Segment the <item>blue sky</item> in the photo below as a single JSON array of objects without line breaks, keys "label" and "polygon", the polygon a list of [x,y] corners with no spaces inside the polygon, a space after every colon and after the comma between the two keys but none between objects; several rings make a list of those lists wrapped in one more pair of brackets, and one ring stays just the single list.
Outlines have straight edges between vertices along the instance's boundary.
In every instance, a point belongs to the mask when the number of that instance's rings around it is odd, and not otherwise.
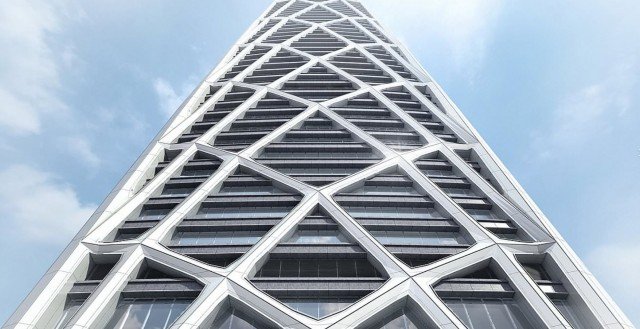
[{"label": "blue sky", "polygon": [[[640,2],[633,0],[506,1],[502,0],[403,0],[402,12],[394,0],[363,1],[391,33],[401,39],[459,106],[635,324],[640,324],[640,304],[635,300],[640,292],[640,227],[637,223],[640,200],[640,83]],[[6,233],[0,243],[0,292],[0,323],[6,319],[80,227],[195,85],[212,69],[241,34],[269,4],[268,0],[223,1],[117,0],[0,0],[0,177],[0,220]]]}]

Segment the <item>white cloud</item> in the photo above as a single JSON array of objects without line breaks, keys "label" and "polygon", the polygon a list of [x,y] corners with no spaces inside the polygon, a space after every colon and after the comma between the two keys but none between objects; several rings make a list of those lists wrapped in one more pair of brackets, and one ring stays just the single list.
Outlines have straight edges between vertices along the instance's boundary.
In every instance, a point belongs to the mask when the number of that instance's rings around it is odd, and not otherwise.
[{"label": "white cloud", "polygon": [[614,300],[623,308],[628,316],[634,317],[637,322],[640,313],[640,305],[637,301],[638,292],[640,292],[640,257],[640,246],[634,243],[628,244],[616,244],[601,246],[593,250],[586,259],[589,268],[611,295]]},{"label": "white cloud", "polygon": [[66,106],[56,93],[60,82],[56,53],[51,47],[48,39],[50,35],[59,32],[61,23],[62,1],[32,1],[6,0],[0,2],[0,60],[2,64],[0,71],[0,124],[7,133],[23,135],[39,133],[41,129],[44,114],[65,111]]},{"label": "white cloud", "polygon": [[100,158],[93,150],[90,143],[88,142],[86,138],[78,137],[69,137],[62,139],[62,144],[68,151],[91,167],[95,167],[99,166],[101,161]]},{"label": "white cloud", "polygon": [[89,218],[95,209],[97,205],[81,203],[73,189],[69,186],[60,182],[50,174],[35,169],[28,166],[15,165],[0,171],[0,216],[9,228],[16,230],[17,234],[24,240],[41,242],[53,244],[67,242]]},{"label": "white cloud", "polygon": [[193,78],[190,78],[187,83],[184,83],[180,91],[176,91],[168,82],[160,78],[156,78],[153,83],[153,86],[157,96],[160,109],[167,117],[171,116],[186,99],[190,94],[194,87]]},{"label": "white cloud", "polygon": [[0,125],[6,128],[10,132],[14,134],[19,135],[38,133],[41,125],[38,113],[30,104],[17,98],[10,92],[0,87]]},{"label": "white cloud", "polygon": [[597,83],[587,86],[568,95],[563,99],[553,113],[553,118],[550,126],[536,133],[533,142],[539,156],[545,158],[564,151],[588,145],[604,132],[612,131],[614,126],[626,115],[632,103],[633,89],[635,84],[634,65],[630,64],[621,64],[612,70],[609,77]]},{"label": "white cloud", "polygon": [[[446,47],[446,51],[459,72],[473,77],[483,65],[487,48],[492,38],[495,25],[502,11],[504,4],[504,0],[432,0],[428,1],[420,0],[403,0],[403,7],[411,9],[400,11],[396,10],[397,3],[393,1],[381,0],[373,0],[369,5],[374,12],[384,13],[383,23],[389,23],[398,34],[417,40],[421,47]],[[415,45],[409,45],[410,49]]]}]

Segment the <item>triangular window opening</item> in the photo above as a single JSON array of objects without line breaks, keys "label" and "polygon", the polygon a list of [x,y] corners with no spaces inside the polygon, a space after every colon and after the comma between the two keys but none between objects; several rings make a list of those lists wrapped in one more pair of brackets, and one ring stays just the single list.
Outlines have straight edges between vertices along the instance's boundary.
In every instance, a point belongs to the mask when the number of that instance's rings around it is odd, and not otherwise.
[{"label": "triangular window opening", "polygon": [[515,293],[509,282],[504,280],[492,270],[489,265],[466,275],[447,279],[435,286],[436,292],[467,327],[471,328],[504,329],[532,329],[536,328],[518,302],[514,299]]},{"label": "triangular window opening", "polygon": [[362,141],[356,141],[352,133],[337,124],[332,120],[322,115],[318,114],[302,122],[301,126],[288,131],[280,141],[269,144],[257,158],[260,163],[313,186],[323,186],[334,182],[366,168],[378,162],[380,157],[369,145]]},{"label": "triangular window opening", "polygon": [[382,244],[397,257],[410,267],[422,266],[459,253],[470,247],[468,239],[461,231],[460,227],[453,219],[443,216],[435,207],[435,202],[427,195],[416,190],[413,180],[404,174],[397,171],[378,175],[365,181],[364,185],[354,190],[339,193],[334,198],[352,217],[362,225]]},{"label": "triangular window opening", "polygon": [[238,309],[231,307],[224,312],[219,315],[216,319],[214,323],[211,327],[211,329],[274,329],[278,327],[271,325],[267,324],[256,317],[245,313]]},{"label": "triangular window opening", "polygon": [[276,225],[299,203],[302,198],[298,193],[285,190],[284,186],[244,168],[240,167],[237,171],[226,179],[218,192],[208,197],[203,201],[195,214],[187,216],[177,228],[168,246],[175,251],[214,266],[225,267],[231,264],[252,248],[272,227]]},{"label": "triangular window opening", "polygon": [[[323,209],[318,208],[301,222],[294,234],[270,252],[269,258],[256,273],[252,281],[255,286],[297,311],[308,316],[319,319],[342,310],[381,286],[386,280],[386,275],[380,272],[368,259],[367,252],[341,232],[337,223]],[[367,282],[366,287],[361,284],[362,289],[354,290],[349,288],[350,283]]]}]

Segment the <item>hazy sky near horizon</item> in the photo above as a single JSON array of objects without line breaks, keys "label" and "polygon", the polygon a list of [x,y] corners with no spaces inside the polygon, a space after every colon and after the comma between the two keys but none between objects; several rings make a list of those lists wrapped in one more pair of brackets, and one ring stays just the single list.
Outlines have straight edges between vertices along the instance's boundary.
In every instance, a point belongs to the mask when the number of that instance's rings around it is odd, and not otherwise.
[{"label": "hazy sky near horizon", "polygon": [[[634,323],[640,325],[640,255],[638,213],[640,202],[640,84],[640,1],[632,0],[507,1],[503,0],[403,0],[401,8],[395,0],[362,0],[392,35],[400,39],[444,88]],[[0,323],[4,322],[49,267],[66,244],[131,165],[176,108],[272,1],[266,0],[129,1],[67,0],[0,0],[0,153],[0,222],[5,233],[0,243],[0,292]]]}]

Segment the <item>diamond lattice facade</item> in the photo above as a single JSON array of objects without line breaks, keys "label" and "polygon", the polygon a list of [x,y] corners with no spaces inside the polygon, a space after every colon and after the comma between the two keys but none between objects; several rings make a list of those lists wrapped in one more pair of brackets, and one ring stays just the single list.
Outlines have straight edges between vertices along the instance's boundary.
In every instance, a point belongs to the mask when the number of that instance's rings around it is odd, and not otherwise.
[{"label": "diamond lattice facade", "polygon": [[293,0],[276,2],[249,29],[220,64],[190,96],[3,328],[466,328],[629,328],[633,327],[453,103],[404,47],[388,35],[360,2],[341,0]]}]

